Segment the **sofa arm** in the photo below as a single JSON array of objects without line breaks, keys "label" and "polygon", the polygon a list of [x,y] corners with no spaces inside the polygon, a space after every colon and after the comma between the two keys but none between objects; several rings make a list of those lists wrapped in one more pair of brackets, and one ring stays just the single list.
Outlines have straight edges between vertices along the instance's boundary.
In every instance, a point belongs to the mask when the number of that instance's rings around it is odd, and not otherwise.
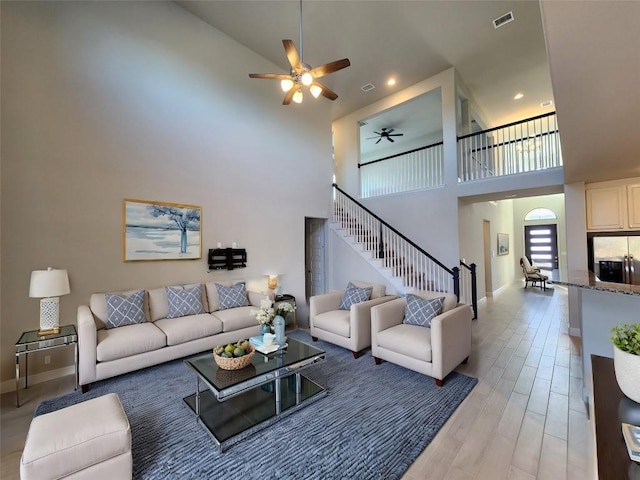
[{"label": "sofa arm", "polygon": [[248,291],[247,294],[248,299],[250,306],[260,307],[260,302],[265,299],[269,299],[268,295],[267,295],[263,293]]},{"label": "sofa arm", "polygon": [[350,312],[351,328],[351,338],[353,351],[360,351],[371,345],[372,336],[371,335],[371,308],[388,303],[393,300],[399,298],[394,295],[387,295],[366,301],[352,304]]},{"label": "sofa arm", "polygon": [[471,354],[472,323],[472,311],[470,305],[458,305],[457,307],[435,317],[431,323],[431,338],[433,373],[433,378],[442,379]]},{"label": "sofa arm", "polygon": [[97,330],[95,319],[89,307],[85,305],[80,305],[77,310],[78,342],[78,352],[79,358],[78,362],[79,376],[79,385],[87,385],[96,380]]},{"label": "sofa arm", "polygon": [[310,310],[309,313],[310,325],[313,327],[315,316],[330,311],[340,310],[339,309],[344,294],[344,290],[313,296],[309,298],[309,306]]},{"label": "sofa arm", "polygon": [[396,298],[388,302],[376,306],[371,309],[371,316],[372,330],[374,337],[376,333],[403,323],[406,305],[406,298]]}]

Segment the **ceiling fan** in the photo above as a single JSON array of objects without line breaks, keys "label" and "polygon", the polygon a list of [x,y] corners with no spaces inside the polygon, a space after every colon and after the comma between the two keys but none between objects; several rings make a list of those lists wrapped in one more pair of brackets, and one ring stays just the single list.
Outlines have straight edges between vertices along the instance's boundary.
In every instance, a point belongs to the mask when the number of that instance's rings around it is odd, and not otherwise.
[{"label": "ceiling fan", "polygon": [[268,79],[275,79],[281,81],[281,88],[285,93],[283,105],[289,105],[292,101],[296,103],[301,103],[303,99],[303,87],[308,87],[311,94],[316,98],[321,94],[332,101],[338,98],[337,94],[316,80],[329,74],[350,66],[350,62],[347,58],[339,60],[314,68],[303,62],[302,11],[302,0],[300,0],[300,24],[299,28],[300,36],[300,54],[292,40],[284,39],[283,43],[286,55],[291,67],[289,74],[273,74],[269,73],[261,74],[249,74],[249,78]]},{"label": "ceiling fan", "polygon": [[396,130],[393,128],[387,128],[385,127],[381,129],[381,132],[373,131],[377,136],[372,137],[368,137],[367,140],[372,139],[379,139],[374,143],[378,144],[384,137],[390,142],[396,142],[391,137],[401,136],[405,135],[402,133],[398,133],[392,134]]}]

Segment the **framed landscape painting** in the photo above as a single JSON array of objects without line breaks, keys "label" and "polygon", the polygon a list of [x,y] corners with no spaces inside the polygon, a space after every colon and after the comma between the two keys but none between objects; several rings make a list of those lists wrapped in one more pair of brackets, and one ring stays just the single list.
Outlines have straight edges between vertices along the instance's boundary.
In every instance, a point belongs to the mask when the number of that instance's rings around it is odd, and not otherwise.
[{"label": "framed landscape painting", "polygon": [[202,247],[201,236],[201,207],[196,206],[153,201],[125,199],[123,203],[123,261],[157,260],[200,259]]},{"label": "framed landscape painting", "polygon": [[500,233],[499,232],[497,237],[498,247],[498,255],[508,255],[509,253],[509,238],[508,234]]}]

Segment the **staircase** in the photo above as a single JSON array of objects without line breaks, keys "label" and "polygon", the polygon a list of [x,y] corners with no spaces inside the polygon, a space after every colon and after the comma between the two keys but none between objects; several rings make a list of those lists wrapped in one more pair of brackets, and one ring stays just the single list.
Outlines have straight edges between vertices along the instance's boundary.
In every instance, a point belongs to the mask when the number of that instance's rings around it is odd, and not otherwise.
[{"label": "staircase", "polygon": [[464,303],[474,304],[474,319],[477,315],[476,296],[472,294],[475,290],[475,265],[468,266],[461,262],[466,269],[461,277],[460,269],[456,266],[450,269],[370,211],[334,184],[334,198],[331,228],[383,276],[398,292],[405,293],[415,290],[424,290],[454,293]]}]

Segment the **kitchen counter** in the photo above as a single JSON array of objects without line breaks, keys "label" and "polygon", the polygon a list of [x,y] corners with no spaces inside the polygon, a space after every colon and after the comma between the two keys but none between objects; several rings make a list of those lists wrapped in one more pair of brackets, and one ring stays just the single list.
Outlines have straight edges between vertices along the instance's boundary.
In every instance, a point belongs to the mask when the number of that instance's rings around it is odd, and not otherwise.
[{"label": "kitchen counter", "polygon": [[618,283],[606,282],[601,281],[593,272],[585,270],[571,270],[565,276],[561,275],[560,278],[553,278],[549,279],[548,283],[600,291],[617,294],[634,295],[640,296],[640,285],[631,285]]},{"label": "kitchen counter", "polygon": [[583,400],[587,401],[589,392],[586,382],[591,376],[591,354],[612,358],[613,354],[613,347],[610,338],[612,328],[623,323],[639,323],[638,313],[640,309],[640,286],[600,281],[592,272],[585,270],[573,270],[564,275],[554,276],[547,283],[567,286],[576,291],[577,309],[580,320],[581,349],[583,366]]}]

